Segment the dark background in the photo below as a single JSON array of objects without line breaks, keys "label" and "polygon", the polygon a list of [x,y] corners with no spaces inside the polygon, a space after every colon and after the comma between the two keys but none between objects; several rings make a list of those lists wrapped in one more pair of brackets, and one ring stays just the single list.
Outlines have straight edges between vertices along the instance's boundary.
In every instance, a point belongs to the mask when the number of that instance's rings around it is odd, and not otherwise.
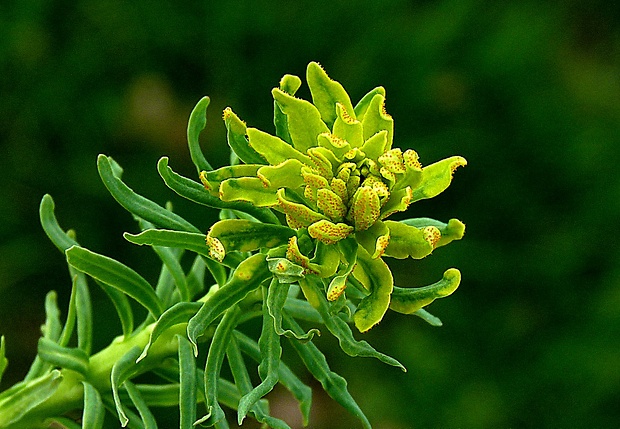
[{"label": "dark background", "polygon": [[[411,206],[408,217],[459,218],[467,224],[467,236],[423,260],[391,263],[399,286],[419,286],[436,281],[448,266],[461,268],[464,281],[453,296],[428,307],[445,322],[436,329],[418,319],[393,313],[363,338],[407,365],[407,375],[373,360],[347,358],[329,338],[320,339],[333,369],[347,377],[350,389],[378,429],[440,428],[615,427],[620,426],[620,257],[616,235],[620,209],[620,5],[617,1],[520,1],[486,2],[475,0],[322,2],[272,1],[172,1],[17,0],[0,2],[0,332],[6,336],[10,365],[3,387],[22,377],[35,353],[46,291],[56,289],[64,312],[71,287],[62,255],[49,243],[38,223],[38,203],[45,192],[54,195],[61,226],[76,229],[81,243],[98,252],[116,257],[153,281],[158,271],[148,250],[125,243],[120,233],[137,229],[130,216],[107,193],[96,174],[96,154],[111,154],[125,169],[125,180],[137,191],[163,204],[170,198],[179,212],[206,232],[214,213],[186,204],[163,185],[154,166],[164,154],[178,173],[194,175],[185,143],[186,120],[194,104],[205,94],[212,98],[203,146],[213,164],[220,166],[228,159],[221,110],[228,105],[250,125],[272,132],[270,90],[286,72],[304,77],[306,64],[315,59],[357,99],[379,84],[387,88],[387,110],[395,119],[395,146],[416,149],[425,165],[454,154],[465,156],[470,164],[457,172],[452,186],[439,197]],[[359,427],[344,410],[317,392],[312,428]],[[112,310],[97,304],[95,327],[106,332],[99,341],[101,347],[119,330]],[[274,394],[275,412],[285,413],[286,399]],[[305,86],[299,95],[310,97]]]}]

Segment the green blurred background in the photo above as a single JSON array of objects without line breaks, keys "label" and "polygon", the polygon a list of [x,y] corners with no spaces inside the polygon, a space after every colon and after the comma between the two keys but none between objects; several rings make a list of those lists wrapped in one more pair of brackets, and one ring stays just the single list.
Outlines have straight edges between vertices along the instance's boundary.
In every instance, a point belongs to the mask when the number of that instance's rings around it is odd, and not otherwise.
[{"label": "green blurred background", "polygon": [[[228,105],[251,126],[271,131],[272,100],[270,90],[286,72],[304,77],[305,65],[315,59],[357,99],[378,84],[387,88],[387,111],[396,119],[395,145],[416,148],[425,165],[456,153],[467,158],[470,164],[457,172],[452,186],[439,197],[412,205],[407,217],[459,218],[467,224],[467,236],[423,260],[392,263],[399,286],[419,286],[436,281],[450,265],[462,269],[463,281],[455,295],[428,308],[445,322],[443,328],[434,328],[417,319],[392,313],[364,338],[405,364],[407,374],[369,359],[344,357],[333,340],[322,338],[332,368],[348,378],[351,391],[378,429],[439,428],[620,427],[620,252],[612,233],[620,216],[620,34],[620,7],[616,1],[521,1],[485,2],[477,0],[323,2],[270,1],[72,0],[11,0],[0,3],[0,330],[6,337],[10,368],[2,387],[22,377],[35,353],[46,291],[55,289],[65,310],[71,284],[61,254],[49,243],[38,223],[38,204],[45,192],[54,196],[61,225],[77,229],[80,242],[98,252],[115,256],[152,280],[158,272],[148,251],[123,242],[121,232],[137,230],[131,218],[107,193],[96,174],[96,154],[110,154],[125,167],[125,180],[136,190],[160,203],[172,200],[178,212],[206,231],[214,213],[194,209],[164,187],[154,167],[159,156],[169,156],[171,166],[181,174],[194,175],[185,144],[185,124],[193,106],[203,94],[212,97],[203,146],[213,164],[220,166],[228,159],[221,110]],[[317,390],[312,427],[320,429],[356,427],[360,424]],[[107,305],[97,305],[95,324],[107,332],[98,345],[103,346],[119,327]],[[288,413],[288,399],[276,393],[273,398],[275,413]]]}]

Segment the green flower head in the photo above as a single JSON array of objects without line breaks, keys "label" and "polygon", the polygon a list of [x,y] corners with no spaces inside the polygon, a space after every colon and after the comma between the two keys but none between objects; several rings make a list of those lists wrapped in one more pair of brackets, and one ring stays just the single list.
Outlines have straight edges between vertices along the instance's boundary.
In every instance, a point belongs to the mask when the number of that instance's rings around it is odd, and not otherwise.
[{"label": "green flower head", "polygon": [[447,224],[426,218],[395,221],[385,220],[393,213],[403,211],[416,201],[436,196],[447,188],[457,167],[467,165],[464,158],[456,156],[423,167],[416,152],[393,147],[394,120],[385,110],[385,91],[383,87],[374,88],[354,106],[341,84],[329,78],[319,64],[313,62],[308,65],[306,76],[313,102],[294,97],[302,82],[297,76],[284,75],[278,88],[273,88],[275,136],[254,128],[249,128],[228,108],[223,112],[230,147],[242,163],[200,173],[201,180],[207,191],[225,202],[243,202],[281,212],[288,226],[262,224],[248,219],[228,219],[216,223],[206,237],[212,256],[221,261],[228,252],[269,249],[270,270],[282,283],[298,283],[310,303],[318,306],[315,284],[321,285],[329,302],[343,299],[346,287],[355,286],[351,296],[360,298],[353,318],[359,331],[365,331],[381,320],[388,307],[400,312],[427,315],[421,309],[436,298],[450,294],[459,285],[460,273],[455,269],[448,270],[441,281],[425,288],[394,289],[392,274],[382,258],[386,256],[398,258],[423,258],[435,249],[463,236],[465,226],[458,220],[450,220]]}]

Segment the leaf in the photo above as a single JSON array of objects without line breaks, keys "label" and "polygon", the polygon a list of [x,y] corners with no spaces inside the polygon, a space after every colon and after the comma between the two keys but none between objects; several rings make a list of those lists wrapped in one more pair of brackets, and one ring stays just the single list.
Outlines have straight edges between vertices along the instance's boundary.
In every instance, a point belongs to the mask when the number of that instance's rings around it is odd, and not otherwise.
[{"label": "leaf", "polygon": [[413,189],[413,202],[434,197],[444,191],[450,185],[454,172],[458,167],[467,165],[465,158],[458,156],[453,156],[427,166],[422,169],[422,177],[417,187]]},{"label": "leaf", "polygon": [[[312,389],[301,381],[284,362],[280,362],[278,371],[279,371],[278,377],[280,382],[285,388],[291,392],[298,402],[303,419],[304,427],[308,424],[310,415],[312,395]],[[256,342],[238,331],[234,331],[234,338],[241,350],[255,361],[260,363],[261,359],[260,348]]]},{"label": "leaf", "polygon": [[150,337],[148,342],[141,354],[137,360],[138,362],[142,360],[146,357],[151,346],[159,337],[163,333],[173,326],[182,323],[187,323],[191,317],[195,315],[202,306],[202,302],[180,302],[175,304],[162,313],[162,314],[156,322],[150,334]]},{"label": "leaf", "polygon": [[142,420],[145,429],[157,429],[157,424],[155,418],[142,397],[139,391],[134,384],[127,380],[123,384],[128,393],[131,400],[138,411]]},{"label": "leaf", "polygon": [[257,207],[245,202],[233,201],[223,201],[219,198],[211,195],[207,192],[202,184],[188,178],[182,176],[174,172],[168,165],[168,157],[162,157],[159,161],[157,167],[160,175],[167,186],[179,195],[191,201],[210,207],[222,209],[229,209],[247,213],[264,223],[278,224],[280,223],[276,216],[268,209]]},{"label": "leaf", "polygon": [[385,96],[378,92],[371,98],[368,107],[360,120],[361,120],[363,127],[364,141],[383,130],[387,130],[387,143],[384,149],[389,150],[392,146],[394,122],[391,116],[384,111]]},{"label": "leaf", "polygon": [[227,130],[227,141],[229,146],[242,161],[247,164],[265,164],[267,163],[264,158],[257,153],[254,149],[250,147],[246,135],[246,124],[234,113],[230,107],[228,107],[224,110],[223,117]]},{"label": "leaf", "polygon": [[126,412],[122,405],[119,390],[123,383],[136,373],[138,369],[136,361],[140,353],[140,348],[135,346],[117,360],[112,367],[111,374],[111,385],[114,403],[122,427],[126,426],[129,420]]},{"label": "leaf", "polygon": [[257,250],[263,248],[271,248],[286,244],[291,237],[295,235],[295,231],[289,227],[259,223],[241,219],[229,219],[219,221],[211,227],[206,237],[206,242],[209,247],[210,257],[222,262],[227,252],[236,251],[244,252]]},{"label": "leaf", "polygon": [[103,428],[105,413],[105,409],[102,402],[101,397],[97,389],[92,385],[86,381],[82,381],[84,388],[84,408],[82,416],[82,425],[84,428],[95,429],[101,429]]},{"label": "leaf", "polygon": [[72,284],[72,288],[69,303],[67,315],[65,323],[63,327],[62,332],[58,341],[58,345],[65,346],[69,343],[75,326],[76,318],[77,280],[77,276],[74,276]]},{"label": "leaf", "polygon": [[301,299],[293,298],[289,296],[284,304],[284,308],[286,311],[288,313],[296,319],[310,322],[319,324],[323,324],[323,320],[321,316],[317,310],[306,300]]},{"label": "leaf", "polygon": [[354,111],[358,120],[362,120],[371,102],[375,95],[379,94],[385,97],[386,93],[383,87],[379,86],[370,91],[358,102],[354,108]]},{"label": "leaf", "polygon": [[[253,390],[252,383],[235,335],[232,335],[226,351],[227,358],[238,392],[245,396]],[[272,428],[290,428],[287,424],[278,419],[269,416],[269,410],[266,405],[266,401],[258,401],[251,407],[251,412],[259,422],[267,423]],[[238,333],[235,330],[233,334]],[[260,351],[258,351],[259,356],[260,358]]]},{"label": "leaf", "polygon": [[[78,347],[90,355],[92,340],[92,309],[89,290],[84,274],[76,271],[70,266],[70,273],[74,283],[73,287],[75,290],[75,303],[78,331]],[[54,212],[55,206],[52,197],[47,193],[42,199],[40,206],[40,220],[46,234],[52,242],[63,254],[70,247],[78,244],[75,240],[67,235],[59,225]]]},{"label": "leaf", "polygon": [[446,270],[441,280],[431,285],[417,288],[403,288],[395,287],[392,296],[392,300],[390,304],[390,308],[395,311],[406,314],[411,314],[432,303],[435,299],[445,297],[450,295],[458,288],[461,278],[460,272],[454,268]]},{"label": "leaf", "polygon": [[[337,246],[343,263],[340,267],[335,276],[332,277],[327,290],[327,299],[334,302],[345,290],[347,280],[355,268],[357,261],[357,254],[359,245],[354,237],[350,237],[340,241]],[[316,309],[320,305],[320,301],[312,302]]]},{"label": "leaf", "polygon": [[41,201],[39,211],[41,224],[46,234],[53,244],[63,252],[70,247],[77,244],[77,242],[68,236],[62,229],[58,223],[54,213],[55,205],[52,197],[48,194],[45,194]]},{"label": "leaf", "polygon": [[129,337],[133,331],[134,325],[133,312],[127,296],[123,292],[100,281],[96,281],[96,282],[111,300],[117,312],[125,338]]},{"label": "leaf", "polygon": [[238,266],[233,275],[228,282],[214,293],[211,297],[206,300],[196,315],[189,320],[187,328],[188,336],[194,347],[194,352],[197,357],[197,351],[196,341],[206,330],[210,324],[226,310],[240,301],[247,295],[258,288],[262,282],[271,276],[269,269],[265,260],[266,256],[263,254],[255,254],[245,260]]},{"label": "leaf", "polygon": [[[296,159],[305,165],[310,167],[313,165],[311,159],[304,153],[307,148],[303,148],[293,147],[278,137],[269,134],[255,128],[248,128],[247,133],[249,141],[249,145],[264,158],[271,165],[277,165],[289,159]],[[292,135],[294,144],[296,139]],[[290,128],[290,116],[289,118],[289,130]]]},{"label": "leaf", "polygon": [[332,80],[318,63],[314,62],[310,62],[307,67],[306,78],[312,95],[313,103],[320,112],[323,120],[330,128],[336,118],[336,103],[342,104],[346,110],[355,118],[355,115],[351,101],[348,94],[344,88],[339,82]]},{"label": "leaf", "polygon": [[209,250],[205,243],[206,236],[200,233],[162,229],[148,229],[138,234],[123,233],[124,238],[132,243],[140,245],[160,246],[184,249],[189,250],[198,254],[209,257]]},{"label": "leaf", "polygon": [[58,389],[63,379],[62,373],[56,369],[46,374],[33,380],[17,391],[0,402],[0,427],[9,427],[13,424],[18,422],[32,410],[52,396]]},{"label": "leaf", "polygon": [[[46,294],[45,305],[46,320],[44,325],[41,328],[43,337],[53,342],[58,342],[62,331],[62,325],[60,321],[60,311],[57,304],[57,295],[55,291],[51,291]],[[52,369],[52,365],[42,360],[40,356],[37,355],[23,381],[31,381],[47,373]]]},{"label": "leaf", "polygon": [[440,327],[443,325],[440,319],[435,316],[434,316],[424,309],[422,308],[411,314],[413,314],[421,318],[428,323],[433,326]]},{"label": "leaf", "polygon": [[361,147],[365,141],[363,133],[363,127],[361,122],[355,119],[355,114],[352,109],[348,109],[339,103],[335,105],[337,115],[333,127],[332,134],[348,142],[352,147],[357,148]]},{"label": "leaf", "polygon": [[210,426],[225,418],[224,412],[219,404],[218,397],[218,385],[221,368],[226,350],[232,334],[232,332],[236,325],[241,311],[237,306],[232,306],[226,310],[222,319],[218,325],[213,336],[207,357],[204,376],[207,414],[193,424],[196,425],[204,423]]},{"label": "leaf", "polygon": [[206,126],[206,111],[210,101],[209,97],[203,97],[196,105],[192,111],[188,123],[187,136],[189,149],[191,158],[198,171],[211,170],[213,169],[206,159],[200,147],[199,138],[201,132]]},{"label": "leaf", "polygon": [[158,318],[161,314],[163,310],[163,305],[151,286],[146,280],[132,269],[117,261],[108,257],[93,252],[81,247],[74,246],[66,251],[67,259],[70,265],[96,279],[124,293],[133,298],[147,309],[154,318]]},{"label": "leaf", "polygon": [[[286,116],[276,101],[274,99],[274,124],[277,136],[291,145],[292,142],[288,128],[288,121]],[[289,94],[294,95],[301,85],[301,79],[295,75],[285,74],[281,80],[279,86],[280,90]]]},{"label": "leaf", "polygon": [[303,280],[305,287],[314,289],[316,294],[319,298],[320,305],[317,309],[321,316],[327,329],[338,339],[341,349],[348,355],[354,357],[373,357],[389,365],[397,367],[406,372],[406,368],[399,362],[393,358],[377,351],[367,341],[357,341],[353,336],[351,329],[347,323],[336,314],[333,313],[327,300],[321,292],[320,282],[311,278],[307,278]]},{"label": "leaf", "polygon": [[[275,331],[279,336],[283,335],[289,338],[294,338],[301,341],[310,341],[315,335],[320,335],[320,331],[314,328],[300,336],[289,330],[282,329],[282,319],[283,309],[288,297],[287,294],[290,286],[291,285],[272,281],[266,294],[267,296],[265,306],[267,308],[270,319],[274,326]],[[303,279],[298,280],[302,281]]]},{"label": "leaf", "polygon": [[311,103],[288,94],[280,89],[274,88],[272,94],[275,101],[287,117],[288,128],[293,145],[299,151],[304,152],[311,147],[317,146],[317,135],[329,132],[330,130],[321,118],[321,114],[317,108]]},{"label": "leaf", "polygon": [[370,291],[371,294],[361,300],[354,315],[354,321],[356,326],[360,332],[366,332],[381,320],[386,312],[390,302],[390,298],[393,288],[393,279],[392,274],[389,268],[381,258],[373,259],[360,245],[357,255],[357,265],[352,274]]},{"label": "leaf", "polygon": [[4,335],[3,334],[0,338],[0,382],[2,379],[2,377],[8,365],[8,359],[6,358],[5,339]]},{"label": "leaf", "polygon": [[[326,393],[356,417],[360,419],[365,429],[372,429],[369,421],[350,394],[347,389],[347,383],[345,379],[331,370],[323,354],[312,342],[302,343],[295,340],[290,340],[291,344],[298,354],[307,368],[316,380],[320,382]],[[301,334],[303,331],[299,325],[290,317],[285,315],[285,323],[296,333]]]},{"label": "leaf", "polygon": [[200,232],[198,229],[177,214],[173,213],[150,200],[136,193],[131,189],[121,180],[119,176],[115,175],[112,166],[113,159],[104,155],[99,155],[97,163],[99,173],[104,184],[116,201],[128,211],[138,217],[152,223],[158,227],[162,228],[194,232]]},{"label": "leaf", "polygon": [[460,240],[464,236],[465,230],[465,225],[457,219],[450,219],[447,224],[430,218],[413,218],[411,219],[400,220],[401,223],[418,228],[425,228],[429,226],[433,226],[438,228],[441,234],[441,237],[434,247],[439,247],[444,246],[455,240]]},{"label": "leaf", "polygon": [[433,242],[435,236],[425,233],[425,229],[420,229],[416,227],[408,225],[402,222],[385,220],[384,223],[389,229],[390,233],[390,239],[383,255],[400,259],[411,257],[415,259],[420,259],[430,254],[434,249],[434,245],[437,241]]},{"label": "leaf", "polygon": [[268,187],[274,189],[278,189],[283,187],[294,190],[301,188],[304,184],[304,179],[302,175],[303,163],[296,159],[289,159],[273,166],[269,165],[261,167],[257,172],[258,178]]},{"label": "leaf", "polygon": [[38,356],[40,356],[42,360],[51,364],[56,367],[66,368],[80,373],[86,375],[89,369],[89,357],[84,351],[78,348],[71,348],[62,346],[47,338],[43,337],[39,339],[38,346]]},{"label": "leaf", "polygon": [[179,344],[178,359],[179,357],[179,380],[180,384],[179,395],[179,401],[180,423],[179,429],[193,429],[196,418],[197,395],[196,376],[196,362],[194,358],[191,344],[184,336],[177,336]]},{"label": "leaf", "polygon": [[[282,352],[282,348],[280,342],[280,337],[275,328],[274,320],[270,315],[269,309],[267,304],[268,296],[268,292],[267,288],[263,286],[263,320],[261,334],[258,342],[261,354],[261,361],[259,365],[259,374],[262,381],[260,384],[242,397],[239,403],[238,414],[238,424],[241,425],[249,410],[253,407],[256,402],[270,392],[279,381],[278,370]],[[275,279],[271,281],[271,286],[280,284]]]},{"label": "leaf", "polygon": [[[190,301],[192,297],[188,286],[186,277],[180,262],[173,250],[167,247],[157,246],[152,246],[153,251],[156,253],[173,278],[176,289],[181,300],[182,301]],[[162,296],[162,292],[156,286],[156,294],[166,307],[166,303],[165,296]]]}]

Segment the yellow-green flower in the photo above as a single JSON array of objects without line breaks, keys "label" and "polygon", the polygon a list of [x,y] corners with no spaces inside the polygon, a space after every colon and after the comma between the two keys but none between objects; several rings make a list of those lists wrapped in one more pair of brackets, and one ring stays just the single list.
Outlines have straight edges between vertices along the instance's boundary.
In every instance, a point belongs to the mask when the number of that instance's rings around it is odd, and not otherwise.
[{"label": "yellow-green flower", "polygon": [[434,197],[447,188],[457,167],[467,165],[464,158],[456,156],[423,167],[415,151],[393,147],[394,121],[385,110],[385,90],[381,87],[374,88],[354,106],[341,84],[330,79],[317,63],[311,62],[307,69],[307,80],[312,96],[312,103],[294,96],[302,81],[297,76],[285,75],[277,88],[273,89],[275,136],[254,128],[248,128],[228,107],[224,112],[229,145],[243,163],[201,173],[200,177],[207,191],[225,201],[244,201],[258,207],[271,208],[283,214],[288,227],[261,224],[250,220],[225,220],[215,225],[206,238],[213,256],[221,260],[229,252],[270,248],[272,272],[283,282],[299,282],[309,302],[314,303],[307,282],[319,279],[325,286],[326,297],[331,301],[339,300],[348,285],[353,284],[364,296],[358,304],[353,320],[360,331],[366,331],[380,321],[389,306],[402,313],[416,312],[435,298],[449,294],[458,286],[460,275],[456,269],[448,270],[440,283],[427,287],[424,299],[419,298],[422,288],[395,290],[391,272],[381,257],[422,258],[437,248],[463,236],[465,226],[457,220],[444,223],[425,218],[396,222],[385,219],[393,213],[406,210],[409,205],[419,200]]}]

